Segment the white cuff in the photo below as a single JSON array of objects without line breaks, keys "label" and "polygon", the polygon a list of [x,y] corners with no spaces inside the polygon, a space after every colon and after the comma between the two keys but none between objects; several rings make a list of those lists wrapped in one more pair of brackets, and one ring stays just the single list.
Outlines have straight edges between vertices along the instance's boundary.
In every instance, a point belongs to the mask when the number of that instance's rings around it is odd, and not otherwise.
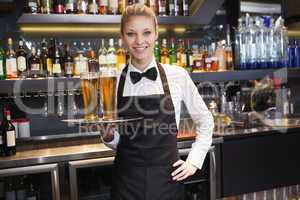
[{"label": "white cuff", "polygon": [[207,154],[207,152],[200,151],[200,153],[198,149],[192,148],[192,149],[188,155],[187,159],[185,160],[187,161],[199,169],[201,169],[203,165],[205,158]]},{"label": "white cuff", "polygon": [[101,138],[102,142],[108,147],[114,150],[118,149],[117,148],[118,142],[119,144],[120,135],[116,130],[114,133],[114,137],[112,141],[108,142],[105,142],[101,136]]}]

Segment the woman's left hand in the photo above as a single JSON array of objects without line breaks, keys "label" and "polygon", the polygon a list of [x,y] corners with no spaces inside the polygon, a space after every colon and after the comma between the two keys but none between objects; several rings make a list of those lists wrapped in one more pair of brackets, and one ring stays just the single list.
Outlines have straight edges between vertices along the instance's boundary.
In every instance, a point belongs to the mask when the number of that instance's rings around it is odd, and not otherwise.
[{"label": "woman's left hand", "polygon": [[172,174],[173,180],[177,181],[181,181],[187,178],[188,177],[194,175],[197,170],[197,168],[193,165],[187,161],[179,160],[173,164],[173,167],[178,167],[174,172],[173,170]]}]

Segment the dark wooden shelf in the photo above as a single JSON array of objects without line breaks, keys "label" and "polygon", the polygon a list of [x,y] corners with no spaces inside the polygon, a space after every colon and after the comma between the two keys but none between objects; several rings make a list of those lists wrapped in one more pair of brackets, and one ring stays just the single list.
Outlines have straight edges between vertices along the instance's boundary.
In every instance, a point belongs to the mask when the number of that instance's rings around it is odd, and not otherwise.
[{"label": "dark wooden shelf", "polygon": [[[21,25],[22,24],[111,24],[111,25],[115,24],[119,24],[121,20],[121,15],[86,15],[66,14],[24,14],[18,19],[17,23]],[[160,25],[203,25],[208,23],[207,19],[196,16],[158,16],[158,21]]]},{"label": "dark wooden shelf", "polygon": [[[0,94],[9,94],[11,95],[26,92],[50,92],[69,91],[73,90],[80,89],[80,85],[79,78],[41,78],[39,79],[10,80],[0,80]],[[280,69],[253,70],[236,71],[218,72],[190,73],[191,77],[194,82],[205,82],[203,81],[216,82],[236,81],[249,80],[262,79],[267,76],[272,77],[280,77],[284,80],[291,79],[300,78],[300,69],[289,69],[284,68]]]}]

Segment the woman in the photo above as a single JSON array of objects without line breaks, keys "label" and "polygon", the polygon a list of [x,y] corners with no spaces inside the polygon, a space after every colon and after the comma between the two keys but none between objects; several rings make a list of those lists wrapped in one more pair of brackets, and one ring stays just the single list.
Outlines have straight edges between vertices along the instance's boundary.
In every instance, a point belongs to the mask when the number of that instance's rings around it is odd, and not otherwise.
[{"label": "woman", "polygon": [[[144,120],[133,125],[116,131],[111,128],[105,130],[102,139],[107,146],[117,150],[115,160],[115,168],[113,181],[112,200],[183,200],[183,180],[195,173],[197,169],[201,169],[203,163],[212,141],[213,119],[210,113],[185,69],[176,66],[162,65],[156,62],[154,56],[154,44],[158,37],[158,26],[156,17],[151,9],[141,4],[136,4],[127,7],[122,16],[121,25],[121,38],[130,55],[129,63],[122,71],[118,84],[118,117],[138,117],[143,116]],[[178,153],[176,136],[180,119],[181,100],[184,102],[196,126],[197,137],[186,161],[180,160]]]}]

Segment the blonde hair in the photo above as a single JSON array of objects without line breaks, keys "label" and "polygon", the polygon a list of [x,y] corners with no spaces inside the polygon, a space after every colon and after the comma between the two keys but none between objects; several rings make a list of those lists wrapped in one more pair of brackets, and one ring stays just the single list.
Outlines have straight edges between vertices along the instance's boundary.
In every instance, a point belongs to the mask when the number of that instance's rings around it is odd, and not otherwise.
[{"label": "blonde hair", "polygon": [[125,23],[127,23],[128,22],[130,17],[135,16],[144,16],[152,18],[154,20],[155,30],[156,31],[158,31],[158,24],[156,16],[152,9],[147,6],[146,6],[143,4],[138,3],[126,7],[125,11],[122,14],[121,22],[121,26],[120,31],[123,36]]}]

